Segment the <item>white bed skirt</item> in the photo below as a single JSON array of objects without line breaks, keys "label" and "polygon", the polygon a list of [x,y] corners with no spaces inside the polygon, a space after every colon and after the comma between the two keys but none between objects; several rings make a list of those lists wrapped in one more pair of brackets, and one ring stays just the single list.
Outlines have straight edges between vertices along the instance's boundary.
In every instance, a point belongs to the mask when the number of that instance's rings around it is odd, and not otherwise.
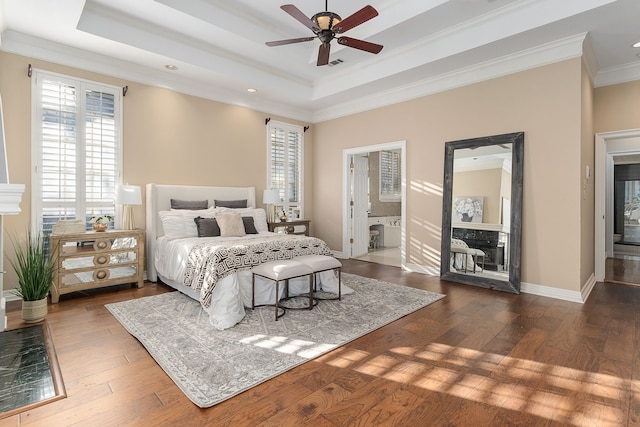
[{"label": "white bed skirt", "polygon": [[[209,308],[202,307],[209,315],[210,323],[217,329],[222,330],[232,327],[243,319],[245,315],[245,307],[250,309],[252,301],[251,285],[252,279],[252,274],[250,270],[243,270],[219,280],[213,292]],[[255,292],[255,305],[274,304],[276,295],[274,282],[260,277],[256,277]],[[326,271],[318,274],[317,290],[338,294],[338,280],[335,271]],[[198,301],[200,300],[200,292],[175,281],[165,278],[159,273],[158,277],[164,283]],[[303,277],[290,280],[289,287],[289,296],[308,293],[309,285],[309,278]],[[343,296],[354,291],[343,284],[341,292]],[[284,282],[280,282],[278,294],[282,298],[284,294]]]}]

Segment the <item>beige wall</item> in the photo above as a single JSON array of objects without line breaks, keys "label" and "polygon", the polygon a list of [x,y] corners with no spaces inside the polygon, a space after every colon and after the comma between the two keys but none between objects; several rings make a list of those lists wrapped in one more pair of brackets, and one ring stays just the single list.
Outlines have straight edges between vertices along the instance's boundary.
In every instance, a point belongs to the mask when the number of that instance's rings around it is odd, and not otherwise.
[{"label": "beige wall", "polygon": [[[305,135],[305,165],[306,217],[312,219],[312,232],[327,241],[333,250],[343,251],[341,226],[342,150],[349,148],[401,140],[407,140],[407,263],[438,270],[439,266],[444,141],[521,131],[525,131],[522,282],[578,291],[593,271],[593,179],[585,184],[585,166],[590,165],[593,171],[593,132],[640,128],[640,81],[592,90],[580,58],[558,63],[382,108],[313,125]],[[129,90],[124,100],[124,182],[142,185],[150,182],[222,185],[256,185],[259,204],[266,179],[266,144],[265,117],[291,122],[285,118],[83,71],[6,53],[0,53],[0,93],[3,97],[9,167],[11,182],[28,184],[20,215],[6,218],[5,229],[10,233],[23,230],[29,225],[30,213],[31,80],[26,75],[27,65],[114,85],[129,85]],[[135,210],[137,225],[144,226],[143,206]],[[558,212],[576,212],[576,220]],[[13,277],[9,275],[6,288],[10,288]]]},{"label": "beige wall", "polygon": [[[578,175],[580,177],[581,213],[580,247],[581,253],[581,260],[580,279],[583,286],[595,272],[595,195],[594,164],[595,160],[594,129],[594,98],[593,83],[583,65],[581,75],[581,91],[582,95],[581,110],[581,151],[580,156],[581,160]],[[589,170],[589,177],[587,177],[587,166]]]},{"label": "beige wall", "polygon": [[[119,86],[128,85],[129,89],[123,100],[124,151],[123,162],[123,182],[142,186],[144,199],[144,185],[148,183],[162,183],[228,186],[256,186],[257,205],[261,206],[262,192],[266,183],[266,117],[301,125],[306,124],[265,113],[182,94],[166,89],[134,83],[16,55],[0,52],[0,92],[3,102],[10,179],[11,183],[26,183],[26,192],[21,203],[22,215],[6,217],[5,230],[10,234],[23,231],[30,226],[31,206],[31,80],[27,75],[28,64],[40,69]],[[313,130],[305,132],[305,192],[310,195],[313,166],[311,159],[313,151]],[[136,225],[140,228],[144,227],[144,205],[134,210]],[[307,197],[305,216],[313,221],[313,198]],[[12,272],[6,279],[5,289],[11,289],[17,281]],[[5,253],[10,256],[13,252],[9,243],[5,242]]]},{"label": "beige wall", "polygon": [[483,169],[485,170],[458,172],[454,174],[452,195],[454,203],[457,198],[472,196],[483,197],[483,223],[500,224],[500,205],[501,201],[500,197],[501,191],[502,173],[502,169]]},{"label": "beige wall", "polygon": [[[382,108],[320,123],[315,125],[314,178],[314,206],[332,206],[336,208],[319,210],[315,217],[316,233],[328,242],[333,249],[342,250],[341,193],[342,173],[327,174],[322,165],[340,165],[344,149],[399,140],[407,140],[407,263],[439,270],[444,146],[447,141],[521,131],[525,131],[522,273],[523,282],[578,291],[581,287],[580,266],[580,182],[579,178],[581,134],[581,60],[577,58],[558,63]],[[576,221],[570,221],[559,212],[576,211]]]},{"label": "beige wall", "polygon": [[593,92],[593,109],[594,113],[593,128],[594,133],[640,128],[640,80],[631,82],[597,88]]}]

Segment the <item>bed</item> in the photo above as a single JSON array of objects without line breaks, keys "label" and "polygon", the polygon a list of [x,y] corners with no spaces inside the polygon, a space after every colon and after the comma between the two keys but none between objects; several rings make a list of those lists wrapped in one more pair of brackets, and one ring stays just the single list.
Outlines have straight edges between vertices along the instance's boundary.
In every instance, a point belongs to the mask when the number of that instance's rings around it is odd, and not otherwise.
[{"label": "bed", "polygon": [[[146,184],[146,233],[147,279],[154,282],[159,280],[198,301],[209,315],[210,322],[216,329],[225,329],[233,326],[244,318],[245,307],[251,307],[251,265],[276,259],[289,259],[298,255],[317,254],[331,255],[330,250],[324,241],[313,237],[277,234],[268,231],[265,210],[256,207],[255,187],[222,187]],[[226,214],[241,216],[246,230],[250,228],[246,220],[256,228],[253,232],[244,236],[222,237],[197,237],[205,228],[205,222],[214,217],[220,222]],[[272,282],[257,277],[256,281],[255,300],[257,305],[274,303],[276,292]],[[330,271],[319,274],[318,289],[327,292],[336,293],[338,288],[337,276]],[[308,292],[308,279],[293,279],[290,284],[290,295]],[[351,289],[342,285],[342,295],[352,293]],[[237,207],[236,204],[246,200],[246,207]],[[216,203],[231,206],[215,208]],[[172,198],[175,206],[182,209],[172,209]]]}]

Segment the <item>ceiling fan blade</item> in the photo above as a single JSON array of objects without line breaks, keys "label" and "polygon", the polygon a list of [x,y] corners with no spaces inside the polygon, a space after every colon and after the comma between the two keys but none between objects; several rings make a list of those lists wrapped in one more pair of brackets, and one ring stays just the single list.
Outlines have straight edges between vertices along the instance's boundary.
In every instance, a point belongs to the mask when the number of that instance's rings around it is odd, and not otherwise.
[{"label": "ceiling fan blade", "polygon": [[383,46],[378,44],[373,43],[361,40],[342,36],[344,37],[337,38],[338,43],[345,46],[365,51],[376,54],[380,52],[383,48]]},{"label": "ceiling fan blade", "polygon": [[343,20],[331,29],[336,33],[342,33],[363,23],[379,15],[376,9],[369,5],[367,5],[358,11]]},{"label": "ceiling fan blade", "polygon": [[330,52],[330,43],[322,43],[319,48],[317,64],[317,66],[320,66],[327,65],[329,60]]},{"label": "ceiling fan blade", "polygon": [[315,33],[320,31],[318,25],[309,18],[294,5],[292,4],[286,4],[281,6],[281,9],[285,11],[294,18],[310,29]]},{"label": "ceiling fan blade", "polygon": [[306,37],[302,38],[298,38],[267,42],[265,43],[266,45],[271,47],[285,45],[295,43],[311,41],[317,38],[315,37]]}]

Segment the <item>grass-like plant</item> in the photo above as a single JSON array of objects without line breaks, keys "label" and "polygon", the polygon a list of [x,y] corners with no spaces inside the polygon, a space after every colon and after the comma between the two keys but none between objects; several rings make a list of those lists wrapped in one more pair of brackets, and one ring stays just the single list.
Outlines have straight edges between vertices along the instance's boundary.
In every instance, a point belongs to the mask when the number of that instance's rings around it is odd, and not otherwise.
[{"label": "grass-like plant", "polygon": [[13,291],[25,301],[36,301],[46,298],[54,282],[56,273],[57,265],[56,260],[46,251],[48,238],[39,233],[34,234],[28,230],[25,242],[20,242],[16,237],[12,238],[12,243],[15,254],[15,258],[8,258],[10,263],[18,277],[18,287]]}]

